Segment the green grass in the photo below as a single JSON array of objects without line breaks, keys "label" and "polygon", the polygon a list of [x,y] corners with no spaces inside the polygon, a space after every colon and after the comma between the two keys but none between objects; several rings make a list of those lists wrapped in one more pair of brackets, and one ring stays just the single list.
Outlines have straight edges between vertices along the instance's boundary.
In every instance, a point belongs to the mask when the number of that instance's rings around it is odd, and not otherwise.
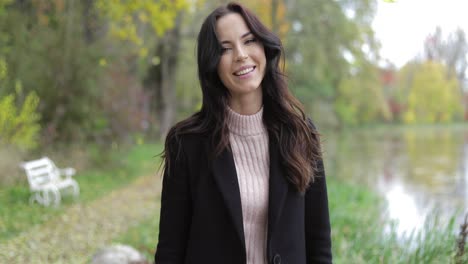
[{"label": "green grass", "polygon": [[[331,219],[334,263],[351,263],[355,264],[364,263],[454,263],[456,241],[454,222],[441,223],[436,215],[430,217],[420,233],[416,233],[405,239],[398,238],[395,227],[390,221],[383,216],[382,212],[385,208],[384,200],[376,194],[365,187],[341,182],[329,177],[328,181],[329,199]],[[155,212],[154,216],[129,229],[127,233],[120,235],[114,242],[130,245],[146,255],[148,259],[152,259],[158,236],[158,230],[159,212]],[[460,263],[468,263],[468,256],[466,252]],[[390,226],[388,232],[384,234],[385,226]],[[422,236],[425,231],[426,235]]]},{"label": "green grass", "polygon": [[159,165],[159,158],[154,157],[162,150],[162,144],[143,144],[116,151],[109,156],[111,165],[101,166],[84,171],[78,171],[74,178],[79,182],[80,190],[80,195],[78,201],[74,201],[70,196],[65,196],[61,205],[57,208],[50,207],[46,208],[37,204],[29,205],[30,192],[27,185],[14,186],[3,188],[0,192],[0,242],[13,237],[23,231],[27,230],[34,225],[40,224],[60,214],[68,207],[76,203],[87,203],[104,196],[113,190],[122,187],[136,179],[137,177],[147,175],[155,172]]},{"label": "green grass", "polygon": [[159,221],[159,211],[154,216],[141,222],[137,225],[130,228],[126,233],[122,234],[113,241],[116,243],[130,245],[146,256],[146,258],[152,260],[154,256],[155,249],[157,242],[159,231],[158,225]]},{"label": "green grass", "polygon": [[381,213],[386,208],[383,199],[376,194],[361,186],[338,182],[330,178],[329,183],[330,210],[332,225],[333,252],[336,263],[440,263],[452,263],[454,260],[456,241],[454,218],[447,223],[440,220],[435,212],[429,217],[420,232],[416,232],[405,238],[398,237],[395,225]]}]

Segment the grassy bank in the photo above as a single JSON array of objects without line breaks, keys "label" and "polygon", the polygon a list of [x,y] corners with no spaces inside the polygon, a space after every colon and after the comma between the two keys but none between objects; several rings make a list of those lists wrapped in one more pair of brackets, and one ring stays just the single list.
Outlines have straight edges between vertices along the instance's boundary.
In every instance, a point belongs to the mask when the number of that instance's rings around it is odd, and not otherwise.
[{"label": "grassy bank", "polygon": [[[75,177],[80,186],[80,196],[78,201],[73,201],[70,197],[66,197],[58,208],[46,208],[37,204],[29,205],[30,190],[26,184],[15,185],[4,188],[0,191],[0,232],[0,242],[9,239],[22,232],[28,230],[32,226],[43,223],[61,214],[66,208],[75,203],[87,203],[104,196],[114,190],[124,186],[131,182],[140,176],[155,172],[159,163],[159,158],[153,157],[161,151],[163,145],[157,144],[145,144],[117,150],[110,154],[110,165],[101,165],[85,171],[78,171]],[[68,164],[74,164],[71,160]]]},{"label": "grassy bank", "polygon": [[456,250],[456,237],[454,233],[457,229],[453,221],[446,223],[440,221],[436,214],[429,217],[421,231],[411,234],[404,238],[398,237],[395,224],[384,216],[385,207],[384,200],[376,194],[361,186],[345,184],[332,179],[329,182],[330,210],[333,229],[332,228],[333,250],[336,263],[453,263]]},{"label": "grassy bank", "polygon": [[[334,263],[406,263],[453,263],[455,254],[456,238],[453,231],[457,228],[451,223],[445,224],[438,221],[436,216],[429,219],[423,229],[426,233],[425,237],[420,233],[416,233],[405,239],[398,238],[395,228],[391,228],[392,223],[381,214],[385,209],[384,199],[364,187],[340,182],[329,177],[328,183],[332,229]],[[146,255],[149,259],[153,258],[154,249],[157,242],[159,212],[155,212],[152,217],[129,229],[127,233],[122,234],[114,242],[131,245]],[[459,263],[468,263],[467,254]]]}]

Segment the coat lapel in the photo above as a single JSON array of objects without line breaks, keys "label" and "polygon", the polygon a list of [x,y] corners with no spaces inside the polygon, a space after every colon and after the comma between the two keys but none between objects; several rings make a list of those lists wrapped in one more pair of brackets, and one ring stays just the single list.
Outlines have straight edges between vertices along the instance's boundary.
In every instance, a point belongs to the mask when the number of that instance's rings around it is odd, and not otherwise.
[{"label": "coat lapel", "polygon": [[276,229],[284,204],[288,188],[288,183],[285,178],[281,165],[279,147],[277,142],[273,135],[269,133],[269,142],[270,164],[269,187],[269,197],[268,220],[268,231],[269,237]]},{"label": "coat lapel", "polygon": [[234,224],[237,233],[244,248],[245,248],[245,243],[243,225],[243,220],[241,202],[240,193],[236,171],[234,160],[231,151],[226,148],[219,156],[214,159],[213,164],[213,171],[215,180],[220,190],[227,208],[230,214]]}]

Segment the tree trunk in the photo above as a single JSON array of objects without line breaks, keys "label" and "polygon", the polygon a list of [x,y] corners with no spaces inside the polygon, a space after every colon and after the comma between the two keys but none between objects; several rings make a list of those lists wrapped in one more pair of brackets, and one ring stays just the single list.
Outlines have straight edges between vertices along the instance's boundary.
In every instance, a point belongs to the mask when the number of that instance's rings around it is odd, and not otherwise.
[{"label": "tree trunk", "polygon": [[84,0],[82,1],[83,17],[83,22],[84,36],[86,43],[90,44],[94,42],[95,38],[95,31],[94,33],[95,28],[94,23],[95,25],[96,16],[93,9],[94,0]]},{"label": "tree trunk", "polygon": [[154,104],[151,108],[155,114],[159,117],[159,129],[158,133],[159,138],[163,140],[174,122],[176,115],[176,74],[178,58],[178,54],[180,49],[180,40],[181,14],[180,12],[176,19],[174,28],[166,32],[163,38],[158,42],[155,55],[159,58],[159,64],[150,67],[145,83],[146,87],[152,90],[155,96]]},{"label": "tree trunk", "polygon": [[278,5],[279,5],[278,1],[280,0],[272,0],[271,2],[272,6],[272,10],[271,8],[272,13],[271,14],[272,30],[275,34],[279,35],[278,15],[277,13],[278,11]]}]

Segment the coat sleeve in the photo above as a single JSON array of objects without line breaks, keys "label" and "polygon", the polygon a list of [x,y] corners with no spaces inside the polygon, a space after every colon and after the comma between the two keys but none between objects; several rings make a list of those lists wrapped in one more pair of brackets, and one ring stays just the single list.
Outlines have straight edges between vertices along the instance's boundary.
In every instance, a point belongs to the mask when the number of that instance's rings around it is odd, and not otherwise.
[{"label": "coat sleeve", "polygon": [[331,242],[331,232],[329,216],[328,202],[326,182],[325,175],[323,171],[323,162],[319,161],[319,169],[322,171],[319,175],[307,190],[305,196],[305,206],[306,240],[307,262],[308,264],[317,263],[332,263]]},{"label": "coat sleeve", "polygon": [[191,213],[192,209],[191,206],[189,182],[189,176],[187,166],[187,160],[180,142],[173,143],[168,146],[172,148],[169,152],[171,162],[169,167],[167,163],[164,169],[161,199],[160,219],[159,228],[159,239],[155,254],[155,264],[173,264],[184,263],[190,226]]},{"label": "coat sleeve", "polygon": [[328,200],[327,189],[324,168],[323,161],[319,160],[317,165],[318,169],[318,174],[315,178],[314,182],[310,185],[306,191],[305,198],[305,218],[307,262],[308,264],[317,263],[332,263],[331,240],[331,231],[329,215]]}]

